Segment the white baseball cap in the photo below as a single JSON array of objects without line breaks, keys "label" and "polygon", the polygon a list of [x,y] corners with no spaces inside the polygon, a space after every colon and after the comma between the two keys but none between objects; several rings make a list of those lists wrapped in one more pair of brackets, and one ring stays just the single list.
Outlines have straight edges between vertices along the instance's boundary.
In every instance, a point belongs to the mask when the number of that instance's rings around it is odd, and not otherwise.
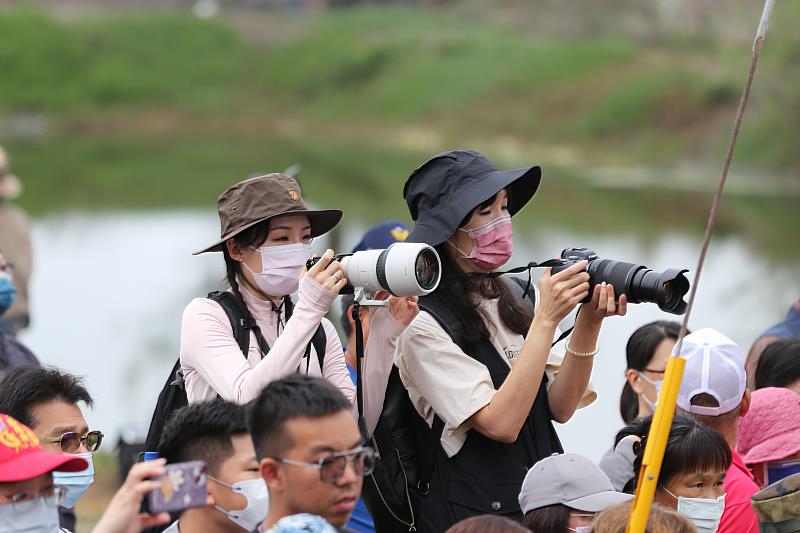
[{"label": "white baseball cap", "polygon": [[[743,353],[738,345],[714,329],[705,328],[684,337],[681,356],[687,360],[676,404],[685,412],[702,415],[717,416],[731,411],[740,404],[746,387],[746,377]],[[708,394],[716,399],[719,407],[691,405],[691,399],[702,393]]]}]

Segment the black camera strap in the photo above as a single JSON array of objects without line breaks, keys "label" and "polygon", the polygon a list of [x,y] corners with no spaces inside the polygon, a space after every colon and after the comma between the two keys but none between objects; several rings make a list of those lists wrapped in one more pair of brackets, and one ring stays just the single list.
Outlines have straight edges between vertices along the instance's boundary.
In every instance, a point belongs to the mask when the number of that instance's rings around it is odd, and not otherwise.
[{"label": "black camera strap", "polygon": [[[515,274],[522,273],[527,271],[528,275],[526,284],[524,288],[522,298],[527,298],[532,287],[532,268],[542,268],[563,265],[563,259],[550,259],[541,263],[531,262],[526,265],[503,271],[494,271],[485,275],[491,278],[496,278],[508,274]],[[570,335],[574,329],[574,322],[573,325],[565,330],[560,335],[551,345],[551,347],[560,342]],[[575,317],[581,311],[579,307]]]},{"label": "black camera strap", "polygon": [[527,283],[522,298],[527,298],[532,285],[532,268],[542,268],[546,267],[559,266],[564,264],[562,259],[550,259],[541,263],[531,262],[526,265],[503,271],[496,271],[486,274],[487,277],[494,278],[509,274],[514,274],[526,272],[528,273]]},{"label": "black camera strap", "polygon": [[362,365],[364,354],[364,338],[362,324],[360,317],[360,302],[354,301],[352,308],[352,316],[355,323],[356,363],[356,395],[358,415],[358,426],[364,443],[369,442],[369,437],[363,411],[363,402]]}]

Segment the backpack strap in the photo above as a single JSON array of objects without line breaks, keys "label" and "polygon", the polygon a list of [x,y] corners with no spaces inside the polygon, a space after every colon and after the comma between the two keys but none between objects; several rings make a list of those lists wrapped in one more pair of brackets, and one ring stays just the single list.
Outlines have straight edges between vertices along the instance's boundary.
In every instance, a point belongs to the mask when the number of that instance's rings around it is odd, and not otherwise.
[{"label": "backpack strap", "polygon": [[323,326],[321,322],[311,340],[311,344],[313,345],[316,352],[320,368],[320,372],[322,373],[326,349],[327,337]]},{"label": "backpack strap", "polygon": [[208,298],[216,302],[222,307],[229,319],[233,332],[234,337],[244,356],[247,357],[249,352],[250,336],[251,331],[254,333],[260,350],[262,358],[267,355],[270,349],[261,332],[260,328],[252,317],[246,310],[241,302],[231,293],[227,291],[216,291],[208,293]]}]

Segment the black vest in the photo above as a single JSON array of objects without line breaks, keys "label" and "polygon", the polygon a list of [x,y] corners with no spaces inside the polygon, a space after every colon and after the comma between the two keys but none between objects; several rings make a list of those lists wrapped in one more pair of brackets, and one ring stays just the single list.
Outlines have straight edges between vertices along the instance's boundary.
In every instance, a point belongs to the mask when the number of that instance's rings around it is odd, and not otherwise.
[{"label": "black vest", "polygon": [[[546,391],[547,377],[544,375],[530,413],[514,443],[506,444],[490,439],[476,430],[469,430],[464,445],[455,456],[448,458],[441,446],[436,447],[438,455],[430,484],[430,493],[422,499],[419,520],[419,531],[440,533],[456,522],[474,515],[497,514],[520,520],[522,516],[518,500],[522,482],[529,468],[539,460],[555,453],[564,453],[553,425]],[[453,340],[466,354],[487,367],[496,390],[500,388],[511,370],[504,358],[488,340],[470,343],[464,338],[462,325],[447,301],[435,292],[420,299],[420,308],[429,312],[450,333]],[[509,286],[515,290],[518,284],[511,282]]]}]

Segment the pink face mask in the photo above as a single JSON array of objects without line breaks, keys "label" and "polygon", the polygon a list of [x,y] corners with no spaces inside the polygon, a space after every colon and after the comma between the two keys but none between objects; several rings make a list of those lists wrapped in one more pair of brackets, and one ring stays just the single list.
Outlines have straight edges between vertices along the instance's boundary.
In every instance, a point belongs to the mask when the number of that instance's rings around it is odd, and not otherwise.
[{"label": "pink face mask", "polygon": [[451,243],[450,244],[460,252],[464,258],[469,259],[475,267],[484,272],[491,272],[508,262],[513,252],[512,229],[512,223],[510,215],[503,215],[480,227],[468,230],[459,229],[469,236],[473,244],[471,251],[468,255]]}]

